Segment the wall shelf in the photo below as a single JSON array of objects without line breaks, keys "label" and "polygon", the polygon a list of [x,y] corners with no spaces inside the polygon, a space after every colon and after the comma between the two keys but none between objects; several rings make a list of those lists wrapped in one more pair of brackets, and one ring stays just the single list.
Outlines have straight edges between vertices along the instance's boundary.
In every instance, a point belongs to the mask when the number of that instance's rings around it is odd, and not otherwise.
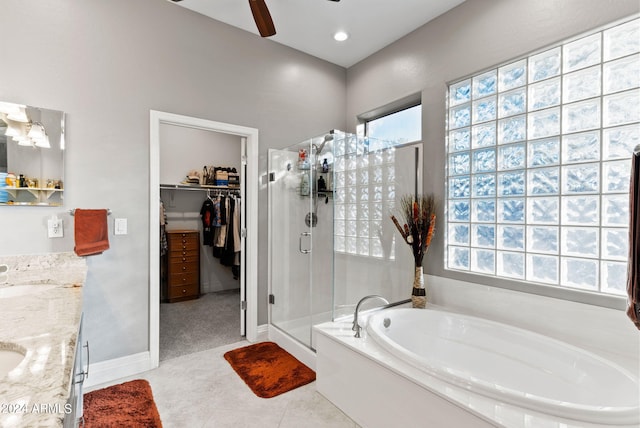
[{"label": "wall shelf", "polygon": [[0,189],[8,192],[15,199],[19,193],[23,191],[27,191],[32,195],[39,201],[41,196],[44,195],[44,199],[49,199],[50,197],[58,192],[63,192],[64,189],[46,188],[24,187],[4,187]]},{"label": "wall shelf", "polygon": [[169,190],[176,190],[199,191],[222,190],[235,190],[240,191],[240,187],[221,186],[213,185],[186,184],[160,184],[160,189]]}]

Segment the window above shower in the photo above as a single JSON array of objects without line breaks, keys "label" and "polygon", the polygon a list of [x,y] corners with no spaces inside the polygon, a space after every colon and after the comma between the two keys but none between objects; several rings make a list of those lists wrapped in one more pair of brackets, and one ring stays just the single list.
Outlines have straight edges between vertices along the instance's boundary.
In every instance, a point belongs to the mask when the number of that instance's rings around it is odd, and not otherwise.
[{"label": "window above shower", "polygon": [[364,121],[361,129],[365,136],[373,140],[385,141],[394,145],[400,145],[413,142],[421,141],[421,131],[422,107],[420,103],[403,109],[368,120]]},{"label": "window above shower", "polygon": [[623,295],[625,291],[628,245],[630,157],[640,140],[640,21],[636,18],[619,22],[448,84],[447,117],[447,187],[445,269],[612,295]]}]

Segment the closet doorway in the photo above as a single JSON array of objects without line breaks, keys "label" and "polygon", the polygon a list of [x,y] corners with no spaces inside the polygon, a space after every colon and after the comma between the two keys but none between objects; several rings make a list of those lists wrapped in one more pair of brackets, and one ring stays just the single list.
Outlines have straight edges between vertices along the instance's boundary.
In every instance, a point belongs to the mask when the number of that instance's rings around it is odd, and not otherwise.
[{"label": "closet doorway", "polygon": [[[152,367],[158,367],[160,359],[161,324],[163,328],[162,334],[190,336],[188,340],[202,342],[181,346],[179,341],[163,339],[163,345],[196,350],[221,341],[244,337],[251,342],[257,339],[257,255],[251,250],[257,248],[257,188],[257,178],[257,130],[239,126],[151,110],[150,147],[150,288],[149,292],[150,356]],[[161,199],[164,204],[167,222],[166,229],[190,231],[198,249],[200,298],[177,303],[165,303],[168,297],[163,279],[161,257],[167,248],[159,237],[161,213],[157,206]],[[222,264],[213,247],[205,245],[200,209],[205,201],[218,201],[217,196],[224,196],[228,204],[239,208],[240,226],[237,230],[240,241],[240,263]],[[236,169],[240,179],[240,189],[214,189],[182,184],[191,169],[202,174],[204,165],[223,166]],[[185,349],[163,349],[163,359],[186,353]],[[234,317],[225,328],[219,323],[225,320],[219,316]]]}]

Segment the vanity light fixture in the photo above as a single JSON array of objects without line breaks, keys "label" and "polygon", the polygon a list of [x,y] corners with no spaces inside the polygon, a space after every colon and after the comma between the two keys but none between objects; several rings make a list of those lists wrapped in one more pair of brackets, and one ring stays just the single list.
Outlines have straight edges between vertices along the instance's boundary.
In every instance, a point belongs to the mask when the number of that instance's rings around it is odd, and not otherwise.
[{"label": "vanity light fixture", "polygon": [[7,121],[7,127],[5,132],[5,136],[10,137],[16,137],[20,135],[24,134],[24,132],[21,128],[20,125],[22,124],[11,121]]},{"label": "vanity light fixture", "polygon": [[49,138],[43,125],[39,122],[33,122],[29,131],[27,135],[33,142],[37,147],[46,148],[50,148]]},{"label": "vanity light fixture", "polygon": [[334,40],[341,42],[347,40],[349,37],[348,33],[347,33],[344,31],[338,31],[333,35]]},{"label": "vanity light fixture", "polygon": [[26,135],[22,135],[20,136],[12,138],[17,142],[19,146],[32,146],[34,145],[32,140]]},{"label": "vanity light fixture", "polygon": [[33,122],[27,135],[32,139],[34,140],[43,138],[45,134],[44,126],[41,123],[37,122]]},{"label": "vanity light fixture", "polygon": [[35,146],[42,148],[51,148],[50,143],[48,135],[45,134],[43,138],[36,140],[34,140]]},{"label": "vanity light fixture", "polygon": [[0,102],[0,113],[3,113],[7,115],[14,114],[20,114],[20,110],[22,106],[17,104],[6,102]]},{"label": "vanity light fixture", "polygon": [[18,122],[27,123],[30,121],[26,113],[26,109],[24,107],[20,106],[19,111],[7,114],[7,119],[12,120]]}]

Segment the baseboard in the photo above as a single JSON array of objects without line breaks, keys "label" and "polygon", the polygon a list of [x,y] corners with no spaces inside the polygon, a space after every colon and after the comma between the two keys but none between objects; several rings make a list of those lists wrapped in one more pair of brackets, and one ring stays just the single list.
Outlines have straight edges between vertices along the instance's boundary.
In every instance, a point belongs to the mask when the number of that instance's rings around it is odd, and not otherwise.
[{"label": "baseboard", "polygon": [[256,332],[256,342],[261,342],[270,340],[269,339],[269,328],[268,324],[258,325]]},{"label": "baseboard", "polygon": [[122,357],[90,364],[89,373],[85,380],[84,387],[86,388],[107,383],[147,371],[152,368],[149,351]]}]

